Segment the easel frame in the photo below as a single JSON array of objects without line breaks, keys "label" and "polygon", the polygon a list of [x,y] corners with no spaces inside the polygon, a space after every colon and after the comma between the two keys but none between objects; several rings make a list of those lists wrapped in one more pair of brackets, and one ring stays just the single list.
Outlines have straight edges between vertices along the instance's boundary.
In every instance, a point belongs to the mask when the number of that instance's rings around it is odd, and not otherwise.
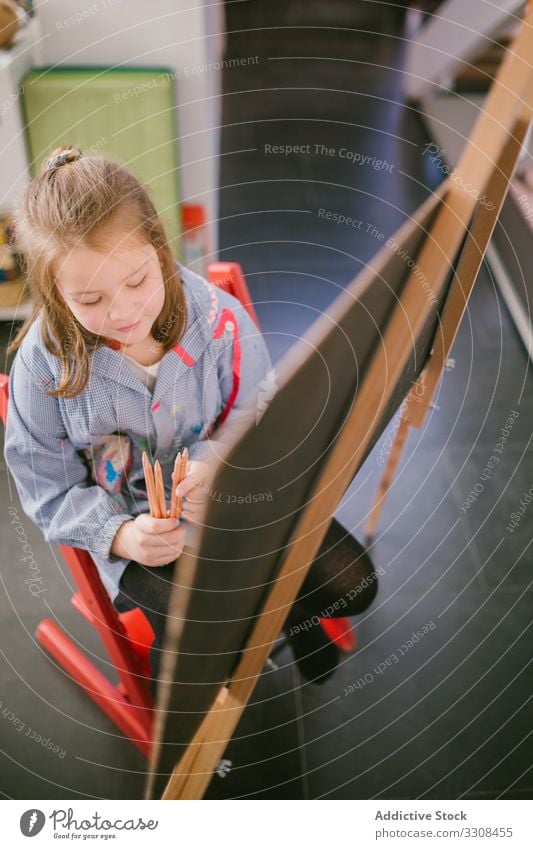
[{"label": "easel frame", "polygon": [[[506,57],[454,175],[450,175],[422,208],[438,196],[437,212],[416,258],[417,269],[408,275],[397,306],[385,327],[381,344],[363,378],[355,402],[314,486],[314,496],[294,529],[283,565],[265,602],[231,679],[222,687],[168,781],[162,799],[201,799],[233,733],[286,617],[286,612],[298,593],[307,571],[301,564],[311,564],[325,536],[333,512],[359,468],[372,438],[372,425],[377,428],[411,355],[413,340],[421,334],[432,316],[432,305],[419,283],[417,272],[431,280],[433,295],[444,304],[431,355],[424,370],[422,403],[414,404],[411,390],[408,407],[409,419],[423,421],[444,367],[500,209],[533,111],[533,71],[526,58],[533,55],[533,4],[529,5],[520,34]],[[481,197],[492,197],[493,210],[479,203]],[[159,744],[155,744],[151,767],[156,771]],[[374,259],[378,267],[388,250],[385,246]],[[152,798],[154,776],[152,772],[146,798]],[[459,262],[450,285],[450,275],[459,255]],[[475,195],[466,190],[465,185],[475,188]],[[371,267],[363,272],[362,276],[373,274]]]},{"label": "easel frame", "polygon": [[444,371],[472,290],[505,199],[500,189],[510,181],[530,122],[520,119],[513,130],[512,137],[504,151],[487,192],[488,197],[501,197],[499,204],[490,211],[483,204],[479,207],[455,273],[455,282],[450,292],[443,311],[438,332],[435,338],[435,345],[420,379],[409,392],[397,431],[374,500],[365,528],[365,541],[368,546],[373,542],[381,513],[403,453],[410,429],[422,427],[433,404],[433,400]]},{"label": "easel frame", "polygon": [[[519,87],[526,94],[523,101],[517,91],[516,100],[522,102],[523,109],[518,111],[510,130],[508,140],[504,144],[484,193],[493,205],[486,203],[479,204],[455,273],[455,277],[442,313],[440,326],[435,337],[435,345],[419,380],[408,394],[406,405],[365,526],[365,542],[369,545],[373,542],[378,522],[411,428],[420,428],[424,423],[441,380],[473,288],[499,217],[522,147],[527,135],[533,112],[533,68],[529,67],[529,85]],[[522,46],[527,43],[533,57],[533,6],[530,2],[521,32],[515,43],[518,61],[527,64],[527,50]],[[479,117],[469,142],[454,173],[459,178],[468,173],[476,140],[482,139],[481,126],[485,126],[485,110]],[[499,91],[493,86],[487,98],[492,94],[492,108],[500,103],[507,90],[513,92],[507,85],[516,68],[508,61],[496,79],[500,85]]]}]

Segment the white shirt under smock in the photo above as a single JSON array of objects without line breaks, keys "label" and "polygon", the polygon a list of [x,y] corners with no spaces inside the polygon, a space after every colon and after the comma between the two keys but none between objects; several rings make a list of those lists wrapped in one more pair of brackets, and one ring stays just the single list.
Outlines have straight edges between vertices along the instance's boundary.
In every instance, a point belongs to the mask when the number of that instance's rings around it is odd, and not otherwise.
[{"label": "white shirt under smock", "polygon": [[161,361],[159,361],[149,366],[143,365],[133,359],[125,354],[123,355],[132,369],[152,394],[154,388]]}]

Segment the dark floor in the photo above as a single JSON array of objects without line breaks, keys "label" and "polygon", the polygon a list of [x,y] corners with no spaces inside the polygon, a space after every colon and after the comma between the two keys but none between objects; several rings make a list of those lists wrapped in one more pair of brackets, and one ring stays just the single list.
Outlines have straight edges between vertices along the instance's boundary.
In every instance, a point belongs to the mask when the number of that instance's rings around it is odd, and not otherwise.
[{"label": "dark floor", "polygon": [[[531,429],[533,383],[523,348],[487,270],[483,270],[454,349],[455,367],[445,374],[432,412],[422,432],[413,432],[381,521],[373,557],[383,573],[374,606],[356,620],[358,648],[323,687],[302,684],[287,651],[280,657],[281,669],[263,675],[226,754],[234,764],[228,778],[213,778],[206,798],[531,798],[533,788],[531,732],[532,506],[512,534],[505,529],[533,480]],[[421,154],[428,139],[415,111],[401,103],[403,47],[399,15],[379,13],[378,4],[356,4],[339,0],[272,3],[251,0],[228,5],[228,57],[259,57],[257,62],[225,71],[221,209],[221,258],[241,261],[274,362],[295,341],[379,247],[379,233],[390,234],[440,181]],[[32,633],[43,614],[56,618],[104,666],[99,643],[68,603],[72,588],[67,569],[28,519],[22,519],[48,591],[38,602],[27,593],[21,574],[19,542],[3,515],[5,557],[2,572],[1,744],[0,791],[12,798],[134,798],[142,795],[145,762],[101,713],[38,648]],[[336,516],[359,536],[378,479],[384,435],[342,501]],[[481,478],[511,411],[518,413],[495,471]],[[362,220],[360,230],[323,220],[321,208]],[[342,148],[387,162],[387,167],[355,164],[339,155]],[[310,145],[310,153],[286,156],[265,150],[265,145]],[[29,727],[66,751],[62,758],[25,734]],[[468,510],[461,508],[474,486],[479,492]],[[407,649],[405,643],[417,631],[428,631]],[[2,464],[4,493],[10,485]]]}]

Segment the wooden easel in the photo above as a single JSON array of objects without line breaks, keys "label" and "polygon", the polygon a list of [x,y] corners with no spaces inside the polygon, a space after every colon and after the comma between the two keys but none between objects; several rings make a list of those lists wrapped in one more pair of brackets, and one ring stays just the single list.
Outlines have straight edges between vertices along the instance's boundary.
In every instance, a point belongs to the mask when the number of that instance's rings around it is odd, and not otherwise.
[{"label": "wooden easel", "polygon": [[[481,114],[453,179],[451,175],[418,211],[420,221],[423,212],[435,207],[436,213],[416,259],[418,268],[407,276],[399,301],[383,332],[382,341],[364,374],[358,392],[338,438],[329,451],[305,509],[293,532],[287,555],[231,677],[220,691],[167,783],[162,799],[201,799],[235,729],[292,604],[306,575],[301,563],[311,564],[324,538],[334,510],[355,475],[407,367],[415,339],[420,337],[435,312],[418,279],[420,272],[430,281],[433,294],[441,304],[448,290],[440,325],[434,338],[433,353],[421,377],[422,402],[415,405],[409,397],[408,421],[422,421],[440,376],[499,211],[533,110],[533,70],[526,60],[533,55],[533,11],[530,5],[521,33],[506,58],[488,96],[486,111]],[[390,248],[384,247],[374,260],[374,268],[366,268],[360,276],[362,282],[373,279],[383,267]],[[478,199],[485,195],[495,205],[495,209],[481,208]],[[394,238],[402,242],[412,225],[408,221]],[[159,746],[156,742],[152,762],[153,771],[157,770]],[[454,279],[449,287],[450,269],[461,255]],[[147,787],[147,798],[153,798],[154,772]],[[475,197],[464,189],[465,182],[476,189]]]}]

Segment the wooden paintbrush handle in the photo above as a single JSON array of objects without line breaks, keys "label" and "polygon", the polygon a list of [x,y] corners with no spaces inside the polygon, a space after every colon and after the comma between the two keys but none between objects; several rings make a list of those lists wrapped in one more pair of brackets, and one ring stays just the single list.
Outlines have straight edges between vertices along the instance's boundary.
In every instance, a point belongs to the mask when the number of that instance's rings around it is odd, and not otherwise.
[{"label": "wooden paintbrush handle", "polygon": [[[186,476],[188,461],[188,448],[185,448],[182,455],[179,474],[179,482],[183,481]],[[177,515],[180,516],[182,511],[183,505],[183,498],[178,496],[177,509]]]},{"label": "wooden paintbrush handle", "polygon": [[177,511],[177,503],[178,499],[176,493],[176,488],[180,482],[179,478],[179,474],[181,466],[181,452],[178,452],[176,457],[172,475],[172,485],[170,509],[170,516],[177,519],[179,515]]},{"label": "wooden paintbrush handle", "polygon": [[156,494],[160,513],[160,518],[167,518],[166,498],[164,488],[162,472],[161,466],[159,460],[156,460],[154,464],[154,473]]},{"label": "wooden paintbrush handle", "polygon": [[184,448],[182,452],[178,452],[175,461],[172,477],[172,488],[170,514],[172,517],[179,518],[182,508],[182,498],[176,495],[176,489],[179,484],[185,478],[188,460],[188,448]]},{"label": "wooden paintbrush handle", "polygon": [[144,474],[150,510],[150,515],[153,517],[159,517],[159,512],[158,501],[156,493],[153,470],[147,455],[145,451],[143,451],[142,460]]}]

